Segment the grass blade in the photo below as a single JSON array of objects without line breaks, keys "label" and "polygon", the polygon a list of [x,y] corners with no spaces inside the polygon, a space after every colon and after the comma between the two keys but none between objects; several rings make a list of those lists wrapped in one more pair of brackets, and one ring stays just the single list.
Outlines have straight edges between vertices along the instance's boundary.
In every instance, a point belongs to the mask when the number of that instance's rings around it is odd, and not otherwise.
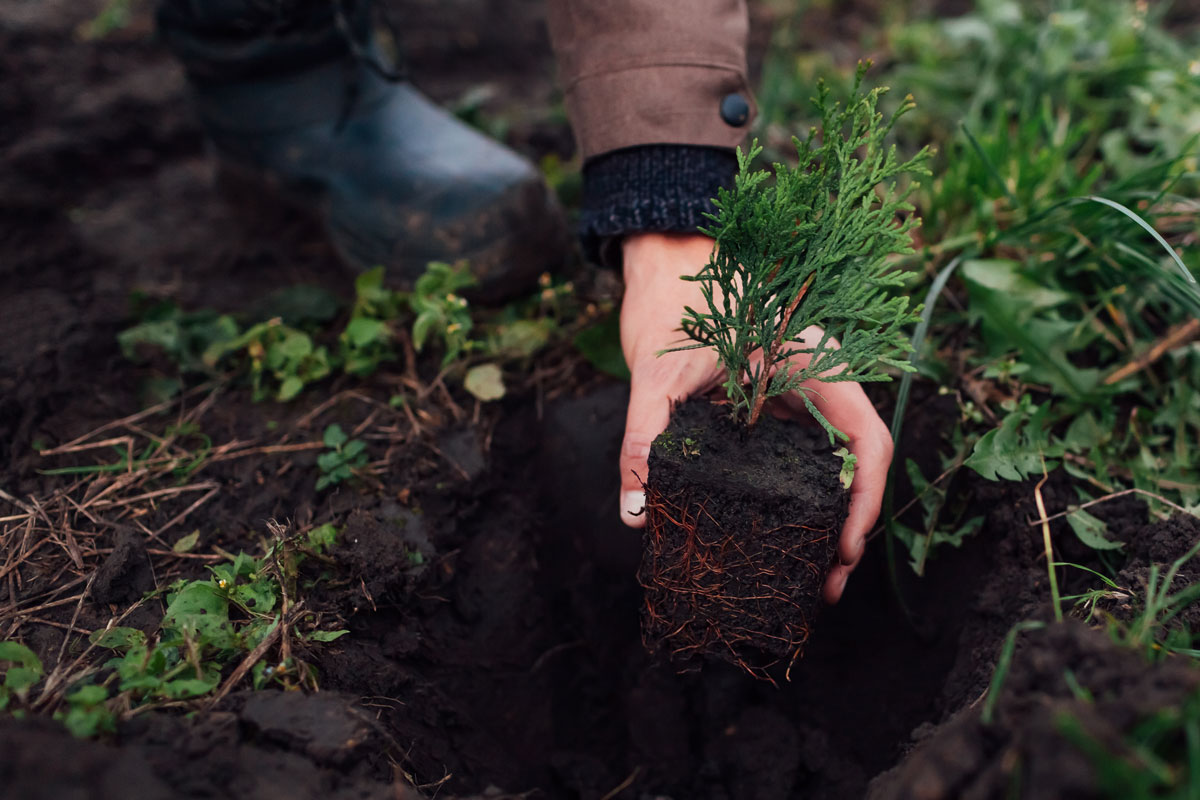
[{"label": "grass blade", "polygon": [[[1090,195],[1080,199],[1098,203],[1116,210],[1131,219],[1152,236],[1156,241],[1171,257],[1188,283],[1195,287],[1197,286],[1197,281],[1179,256],[1166,240],[1148,223],[1140,216],[1122,204],[1099,196]],[[1193,289],[1199,293],[1200,289]]]},{"label": "grass blade", "polygon": [[1029,631],[1040,630],[1046,628],[1046,623],[1039,621],[1022,621],[1012,627],[1006,636],[996,668],[988,687],[987,694],[981,715],[981,721],[985,724],[991,724],[1003,685],[1007,677],[1015,651],[1016,641],[1018,634]]}]

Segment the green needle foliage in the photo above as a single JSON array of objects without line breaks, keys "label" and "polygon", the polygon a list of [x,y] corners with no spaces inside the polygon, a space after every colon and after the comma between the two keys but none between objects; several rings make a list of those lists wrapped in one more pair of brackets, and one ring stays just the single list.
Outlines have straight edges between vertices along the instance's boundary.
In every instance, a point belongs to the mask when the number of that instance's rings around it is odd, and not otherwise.
[{"label": "green needle foliage", "polygon": [[[804,381],[890,381],[884,368],[911,369],[900,357],[910,351],[905,327],[918,319],[906,296],[890,291],[906,279],[891,263],[895,255],[913,253],[909,234],[919,223],[906,199],[913,186],[897,189],[897,179],[905,175],[927,175],[928,148],[907,161],[885,142],[896,121],[915,106],[909,97],[887,120],[876,108],[886,89],[860,90],[867,64],[860,64],[849,103],[830,103],[828,88],[823,83],[814,102],[822,120],[821,130],[813,129],[805,140],[793,139],[799,157],[795,168],[775,163],[772,173],[749,167],[762,149],[755,141],[748,152],[738,151],[739,169],[733,188],[720,190],[709,227],[700,229],[718,243],[710,260],[700,273],[683,279],[700,282],[708,310],[686,309],[682,330],[694,341],[675,350],[713,347],[727,373],[725,385],[735,416],[754,426],[767,399],[796,390],[831,438],[847,439],[813,405]],[[815,325],[824,332],[815,337],[803,333]]]}]

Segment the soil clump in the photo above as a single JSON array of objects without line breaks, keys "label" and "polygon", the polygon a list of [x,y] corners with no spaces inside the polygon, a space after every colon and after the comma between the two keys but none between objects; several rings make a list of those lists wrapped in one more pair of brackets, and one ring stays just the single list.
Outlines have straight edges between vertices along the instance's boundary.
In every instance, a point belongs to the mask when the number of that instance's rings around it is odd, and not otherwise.
[{"label": "soil clump", "polygon": [[639,579],[647,594],[641,620],[648,649],[667,655],[680,668],[698,669],[706,657],[721,658],[765,679],[776,663],[791,664],[801,655],[822,604],[821,588],[835,555],[838,536],[848,511],[849,494],[839,483],[840,460],[831,454],[826,434],[818,427],[785,422],[766,415],[751,430],[731,419],[728,407],[700,398],[675,407],[669,428],[652,444],[646,488],[646,523]]}]

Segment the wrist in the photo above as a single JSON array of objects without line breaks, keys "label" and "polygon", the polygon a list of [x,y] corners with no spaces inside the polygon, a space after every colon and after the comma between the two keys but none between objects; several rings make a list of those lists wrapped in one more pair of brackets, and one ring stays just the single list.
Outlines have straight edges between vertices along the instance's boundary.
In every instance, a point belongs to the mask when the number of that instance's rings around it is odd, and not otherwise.
[{"label": "wrist", "polygon": [[646,231],[626,234],[621,241],[624,280],[627,292],[661,281],[678,281],[682,275],[696,275],[708,261],[714,246],[714,239],[697,232],[660,232]]}]

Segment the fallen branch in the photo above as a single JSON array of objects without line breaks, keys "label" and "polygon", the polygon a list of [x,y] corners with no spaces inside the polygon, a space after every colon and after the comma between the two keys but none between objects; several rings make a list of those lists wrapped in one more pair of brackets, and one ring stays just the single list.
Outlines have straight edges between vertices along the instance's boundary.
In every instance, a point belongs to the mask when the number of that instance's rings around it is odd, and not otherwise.
[{"label": "fallen branch", "polygon": [[1200,319],[1194,318],[1185,323],[1172,327],[1165,336],[1142,354],[1113,372],[1104,381],[1104,385],[1112,385],[1152,365],[1168,352],[1190,341],[1200,335]]}]

